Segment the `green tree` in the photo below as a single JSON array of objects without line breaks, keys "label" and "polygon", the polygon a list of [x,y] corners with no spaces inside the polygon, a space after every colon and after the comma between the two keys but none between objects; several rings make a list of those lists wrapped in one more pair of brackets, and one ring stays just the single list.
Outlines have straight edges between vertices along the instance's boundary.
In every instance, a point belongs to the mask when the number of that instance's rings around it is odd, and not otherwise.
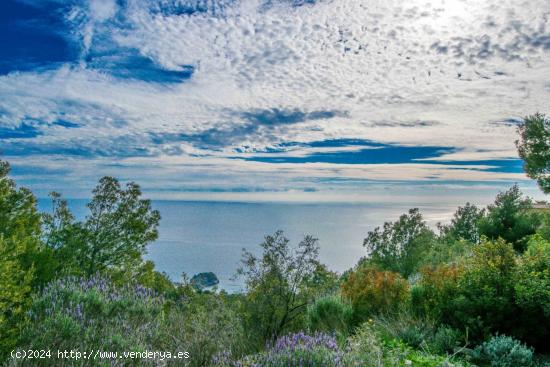
[{"label": "green tree", "polygon": [[10,348],[14,346],[20,329],[26,318],[25,313],[29,305],[30,293],[33,288],[43,284],[53,277],[50,253],[40,242],[40,216],[36,209],[36,199],[27,188],[18,188],[13,180],[8,177],[10,168],[7,162],[0,161],[0,360]]},{"label": "green tree", "polygon": [[526,117],[523,122],[518,128],[520,139],[515,142],[518,150],[519,155],[524,161],[524,168],[528,176],[537,181],[538,184],[542,191],[547,194],[550,193],[550,120],[543,114],[537,113]]},{"label": "green tree", "polygon": [[286,331],[291,331],[295,325],[303,326],[305,319],[305,312],[317,289],[314,285],[315,274],[319,264],[318,258],[319,248],[317,239],[307,236],[301,241],[296,249],[292,249],[289,244],[289,240],[284,236],[282,231],[278,231],[273,235],[268,235],[260,246],[264,249],[260,259],[250,252],[243,250],[243,256],[240,267],[237,272],[237,277],[244,277],[247,293],[244,305],[247,318],[248,329],[253,331],[261,341],[273,340]]},{"label": "green tree", "polygon": [[440,226],[441,233],[443,237],[453,240],[465,240],[476,245],[480,240],[480,236],[478,228],[478,223],[485,213],[476,206],[466,202],[466,205],[458,208],[454,214],[450,225],[446,226]]},{"label": "green tree", "polygon": [[492,240],[498,239],[499,237],[512,244],[517,251],[524,251],[526,247],[530,235],[535,233],[540,224],[540,216],[531,210],[532,206],[530,198],[524,198],[518,186],[515,185],[507,191],[499,193],[496,198],[494,204],[488,206],[485,215],[479,220],[479,233]]},{"label": "green tree", "polygon": [[141,199],[141,191],[138,185],[132,182],[127,184],[125,189],[121,187],[118,181],[111,177],[103,177],[93,192],[93,198],[87,206],[90,212],[84,222],[74,222],[74,218],[68,209],[66,202],[56,193],[52,193],[53,205],[53,213],[44,216],[45,240],[48,245],[55,249],[57,254],[64,264],[68,272],[90,276],[97,272],[110,271],[114,273],[137,269],[143,264],[143,255],[146,250],[146,245],[158,237],[157,229],[160,219],[159,211],[152,210],[150,200]]},{"label": "green tree", "polygon": [[383,228],[378,227],[373,231],[369,232],[363,244],[367,248],[369,257],[368,261],[376,265],[385,270],[397,272],[407,277],[418,271],[421,265],[425,259],[425,255],[433,245],[435,240],[435,234],[427,225],[418,209],[414,208],[409,210],[408,214],[404,214],[395,222],[388,222],[384,223]]},{"label": "green tree", "polygon": [[34,268],[24,269],[22,266],[19,258],[25,250],[26,245],[18,241],[7,241],[0,235],[0,362],[4,359],[17,342],[21,328],[24,324],[26,319],[25,313],[30,305],[30,296],[32,289],[31,285],[34,275]]}]

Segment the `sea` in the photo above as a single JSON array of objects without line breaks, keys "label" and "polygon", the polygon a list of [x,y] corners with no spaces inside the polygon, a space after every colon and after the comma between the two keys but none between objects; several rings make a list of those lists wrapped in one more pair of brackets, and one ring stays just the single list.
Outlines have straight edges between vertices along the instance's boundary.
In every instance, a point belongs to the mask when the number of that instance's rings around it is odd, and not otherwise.
[{"label": "sea", "polygon": [[[154,262],[158,271],[165,272],[173,281],[181,281],[183,272],[189,277],[201,272],[214,272],[220,280],[218,287],[232,293],[243,290],[243,280],[234,277],[245,249],[257,255],[261,255],[261,244],[265,236],[281,229],[294,247],[306,234],[318,238],[320,249],[320,261],[334,271],[341,272],[353,267],[361,257],[367,254],[362,242],[371,230],[387,221],[393,221],[408,210],[410,206],[393,203],[367,203],[355,204],[323,203],[319,204],[305,203],[265,203],[170,201],[157,200],[152,202],[153,208],[160,211],[162,218],[160,222],[158,239],[148,246],[146,258]],[[438,222],[449,222],[456,208],[452,205],[432,204],[418,206],[428,224],[435,227]],[[86,199],[68,200],[70,208],[78,219],[84,219],[87,214]],[[39,199],[39,210],[51,212],[51,202],[47,199]]]}]

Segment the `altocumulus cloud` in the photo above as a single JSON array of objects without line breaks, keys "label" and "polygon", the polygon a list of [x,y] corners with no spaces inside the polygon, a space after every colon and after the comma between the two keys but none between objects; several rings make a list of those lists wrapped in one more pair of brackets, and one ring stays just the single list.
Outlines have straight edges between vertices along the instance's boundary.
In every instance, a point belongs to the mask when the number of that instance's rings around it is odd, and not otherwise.
[{"label": "altocumulus cloud", "polygon": [[[2,49],[0,53],[0,138],[2,154],[20,167],[14,172],[43,193],[61,185],[51,173],[71,163],[64,179],[72,183],[75,191],[91,186],[99,174],[114,174],[144,182],[146,188],[161,194],[201,193],[230,194],[303,193],[318,198],[363,192],[377,186],[384,191],[410,182],[448,187],[454,185],[501,187],[525,179],[513,145],[517,120],[527,113],[550,110],[548,79],[550,72],[550,3],[544,0],[533,1],[415,0],[410,1],[310,0],[6,0],[0,4]],[[44,173],[45,181],[35,180]]]}]

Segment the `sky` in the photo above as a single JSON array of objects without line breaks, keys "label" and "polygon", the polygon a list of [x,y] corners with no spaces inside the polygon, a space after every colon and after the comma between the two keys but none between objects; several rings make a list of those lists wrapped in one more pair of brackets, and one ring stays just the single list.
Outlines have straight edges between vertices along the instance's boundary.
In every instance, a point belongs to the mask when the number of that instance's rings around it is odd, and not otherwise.
[{"label": "sky", "polygon": [[100,176],[109,175],[139,183],[150,198],[184,200],[391,202],[429,203],[448,202],[489,202],[495,193],[517,183],[530,197],[543,198],[535,183],[525,176],[515,146],[517,124],[528,114],[550,112],[550,1],[544,0],[143,0],[1,0],[0,5],[0,157],[11,162],[13,178],[43,198],[53,189],[70,198],[87,197]]}]

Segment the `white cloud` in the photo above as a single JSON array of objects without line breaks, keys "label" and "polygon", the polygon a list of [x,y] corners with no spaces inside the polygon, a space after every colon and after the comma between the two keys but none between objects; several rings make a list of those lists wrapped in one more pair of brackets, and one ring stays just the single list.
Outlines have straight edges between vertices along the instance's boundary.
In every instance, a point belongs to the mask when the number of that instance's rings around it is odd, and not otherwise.
[{"label": "white cloud", "polygon": [[[184,157],[166,156],[160,163],[149,157],[144,161],[171,167],[171,162],[210,174],[205,181],[215,182],[218,172],[227,172],[236,182],[251,174],[250,184],[266,172],[280,177],[280,182],[268,186],[274,190],[287,180],[284,171],[303,177],[331,176],[335,170],[346,177],[379,180],[423,180],[429,177],[439,180],[520,180],[524,177],[512,174],[428,165],[333,167],[318,165],[271,165],[225,159],[240,145],[260,149],[288,141],[304,142],[341,138],[367,139],[394,144],[454,147],[458,150],[440,159],[483,160],[515,157],[515,127],[499,122],[538,111],[550,111],[548,80],[550,76],[549,3],[545,1],[502,1],[444,0],[385,1],[333,0],[293,7],[289,1],[176,1],[128,0],[123,8],[113,0],[91,0],[76,4],[67,19],[82,46],[83,57],[96,51],[111,52],[132,49],[162,70],[181,71],[186,64],[196,68],[191,80],[168,84],[116,78],[100,66],[68,65],[57,70],[12,74],[0,77],[0,125],[15,126],[26,120],[46,122],[43,135],[32,139],[32,144],[43,146],[112,147],[111,151],[140,147],[153,157],[174,148]],[[326,110],[347,111],[347,115],[258,129],[249,134],[238,135],[216,151],[187,140],[152,144],[150,134],[197,134],[213,129],[236,131],[248,123],[234,113],[275,108],[308,112]],[[66,119],[82,125],[77,129],[64,129],[52,125],[57,119]],[[214,166],[209,159],[189,160],[191,154],[208,154],[217,158]],[[293,153],[304,155],[307,151],[299,150]]]}]

